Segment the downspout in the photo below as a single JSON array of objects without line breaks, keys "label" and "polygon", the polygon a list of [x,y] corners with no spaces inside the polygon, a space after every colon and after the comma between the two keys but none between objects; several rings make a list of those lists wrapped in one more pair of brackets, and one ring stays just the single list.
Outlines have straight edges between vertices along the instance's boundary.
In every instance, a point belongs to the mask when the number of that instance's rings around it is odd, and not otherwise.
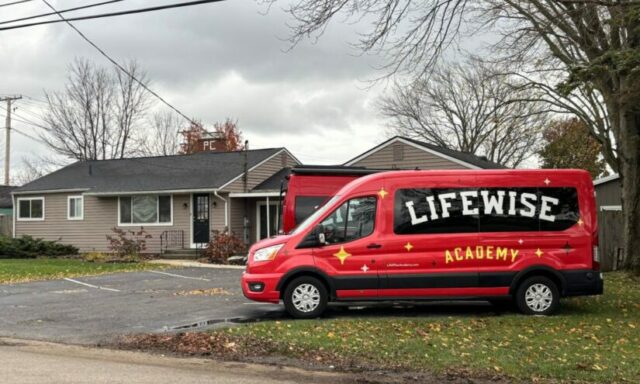
[{"label": "downspout", "polygon": [[18,208],[16,205],[16,200],[15,195],[16,194],[12,193],[12,202],[13,206],[12,219],[12,238],[16,238],[16,217],[18,213]]},{"label": "downspout", "polygon": [[214,190],[213,195],[222,201],[224,202],[224,206],[225,226],[228,232],[230,232],[230,230],[228,220],[228,211],[227,200],[219,195],[217,190]]}]

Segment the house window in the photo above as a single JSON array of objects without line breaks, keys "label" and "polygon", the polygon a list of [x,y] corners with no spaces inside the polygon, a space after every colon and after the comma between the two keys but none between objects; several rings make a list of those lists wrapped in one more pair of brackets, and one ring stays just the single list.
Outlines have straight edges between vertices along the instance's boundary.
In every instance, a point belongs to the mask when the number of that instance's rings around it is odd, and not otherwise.
[{"label": "house window", "polygon": [[172,225],[172,196],[168,195],[138,195],[134,196],[119,197],[119,225]]},{"label": "house window", "polygon": [[17,217],[19,221],[40,221],[44,220],[44,197],[34,197],[30,198],[17,198],[18,210],[18,217]]},{"label": "house window", "polygon": [[68,217],[67,215],[68,220],[83,220],[83,196],[69,196],[68,199]]}]

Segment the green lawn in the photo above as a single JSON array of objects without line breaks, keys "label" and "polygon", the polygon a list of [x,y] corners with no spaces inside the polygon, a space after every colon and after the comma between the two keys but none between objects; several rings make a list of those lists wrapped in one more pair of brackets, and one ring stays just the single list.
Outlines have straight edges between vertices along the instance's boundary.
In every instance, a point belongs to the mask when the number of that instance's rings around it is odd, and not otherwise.
[{"label": "green lawn", "polygon": [[41,280],[58,279],[68,277],[73,277],[104,274],[117,272],[134,271],[155,268],[159,267],[156,265],[149,265],[141,263],[95,263],[69,259],[2,259],[0,262],[0,284],[14,283]]},{"label": "green lawn", "polygon": [[437,373],[460,373],[472,376],[490,377],[497,374],[516,379],[600,382],[640,382],[640,281],[621,273],[610,273],[605,276],[605,296],[563,299],[561,313],[552,317],[532,317],[509,312],[500,316],[482,315],[412,318],[382,316],[353,319],[342,317],[326,320],[265,322],[219,331],[213,334],[213,339],[223,339],[236,350],[240,349],[250,355],[252,347],[262,353],[295,357],[346,367],[355,366],[416,370],[426,370]]}]

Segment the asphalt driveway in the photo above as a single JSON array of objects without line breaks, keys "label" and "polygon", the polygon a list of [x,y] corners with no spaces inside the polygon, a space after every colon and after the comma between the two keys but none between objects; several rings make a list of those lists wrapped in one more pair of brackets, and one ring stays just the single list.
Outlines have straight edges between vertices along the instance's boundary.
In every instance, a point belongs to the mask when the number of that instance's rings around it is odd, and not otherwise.
[{"label": "asphalt driveway", "polygon": [[[92,345],[109,342],[115,336],[132,333],[193,331],[239,323],[286,318],[283,306],[252,302],[243,297],[239,283],[242,270],[237,269],[184,268],[178,269],[122,273],[108,275],[8,285],[0,285],[0,337],[8,337]],[[432,303],[385,303],[362,306],[356,303],[331,307],[324,317],[342,317],[399,316],[406,317],[500,315],[498,311],[486,302],[436,302]]]},{"label": "asphalt driveway", "polygon": [[86,344],[94,344],[110,340],[114,336],[128,333],[176,331],[218,326],[227,322],[240,322],[283,317],[283,307],[278,305],[254,303],[244,298],[241,291],[239,281],[242,271],[237,269],[184,268],[167,270],[127,273],[0,286],[0,336]]}]

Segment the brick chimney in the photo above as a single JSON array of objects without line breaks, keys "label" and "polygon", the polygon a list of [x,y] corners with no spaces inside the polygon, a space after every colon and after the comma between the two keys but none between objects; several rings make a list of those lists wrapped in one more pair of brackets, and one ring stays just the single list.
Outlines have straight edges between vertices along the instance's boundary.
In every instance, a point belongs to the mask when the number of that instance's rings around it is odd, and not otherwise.
[{"label": "brick chimney", "polygon": [[214,133],[207,133],[204,137],[198,140],[198,151],[201,152],[205,151],[222,152],[226,151],[224,138],[219,136]]}]

